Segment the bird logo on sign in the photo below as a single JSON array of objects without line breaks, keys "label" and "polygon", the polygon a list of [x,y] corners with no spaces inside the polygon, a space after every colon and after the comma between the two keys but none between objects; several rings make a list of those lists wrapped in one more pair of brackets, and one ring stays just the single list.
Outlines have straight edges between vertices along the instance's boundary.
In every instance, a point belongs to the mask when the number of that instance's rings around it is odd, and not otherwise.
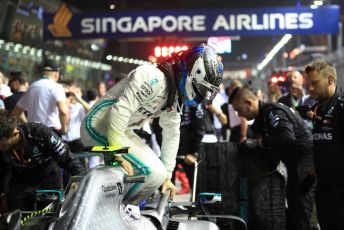
[{"label": "bird logo on sign", "polygon": [[53,23],[52,23],[48,25],[48,29],[54,37],[71,37],[72,35],[71,31],[69,30],[68,25],[73,15],[71,11],[67,6],[65,3],[63,4],[62,4],[55,14],[53,18]]}]

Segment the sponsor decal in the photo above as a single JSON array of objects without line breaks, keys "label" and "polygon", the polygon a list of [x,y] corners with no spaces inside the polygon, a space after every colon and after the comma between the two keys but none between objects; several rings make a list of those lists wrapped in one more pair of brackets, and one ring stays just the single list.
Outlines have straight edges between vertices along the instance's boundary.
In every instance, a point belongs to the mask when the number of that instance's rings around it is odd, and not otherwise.
[{"label": "sponsor decal", "polygon": [[152,90],[148,88],[146,88],[148,87],[144,84],[140,86],[141,91],[142,89],[141,93],[143,96],[148,97],[150,94],[151,96]]},{"label": "sponsor decal", "polygon": [[314,133],[313,136],[313,140],[317,141],[328,140],[332,140],[332,133]]},{"label": "sponsor decal", "polygon": [[107,199],[112,198],[116,196],[116,193],[109,193],[111,194],[106,194],[105,196]]},{"label": "sponsor decal", "polygon": [[270,111],[269,118],[270,118],[272,127],[274,127],[274,128],[278,126],[280,118],[279,117],[277,114],[275,116],[272,111],[271,113]]},{"label": "sponsor decal", "polygon": [[328,125],[332,123],[332,120],[330,119],[323,119],[323,124],[324,124]]},{"label": "sponsor decal", "polygon": [[154,79],[150,81],[149,85],[152,87],[154,87],[158,82],[158,80],[156,79]]},{"label": "sponsor decal", "polygon": [[121,193],[123,192],[121,183],[117,183],[118,191],[119,191],[119,195],[123,194]]},{"label": "sponsor decal", "polygon": [[60,37],[71,37],[72,35],[71,31],[70,30],[68,27],[68,25],[71,20],[73,15],[71,11],[67,6],[65,3],[63,4],[62,4],[53,17],[53,19],[52,23],[48,25],[48,29],[51,34],[55,37],[59,38]]},{"label": "sponsor decal", "polygon": [[51,143],[54,145],[56,145],[58,141],[53,135],[52,135],[50,139]]},{"label": "sponsor decal", "polygon": [[106,193],[105,196],[107,199],[112,198],[114,198],[116,196],[116,192],[115,191],[117,187],[116,185],[110,185],[106,186],[102,185],[101,188],[104,193]]},{"label": "sponsor decal", "polygon": [[316,9],[308,7],[288,7],[233,9],[173,10],[145,11],[139,12],[135,11],[111,12],[74,13],[68,8],[66,4],[62,4],[60,8],[54,13],[45,13],[43,24],[44,39],[57,39],[104,38],[141,37],[164,36],[170,34],[187,37],[204,36],[211,34],[215,36],[268,35],[283,35],[287,33],[294,34],[333,34],[338,33],[339,27],[338,27],[340,11],[340,7],[336,5],[323,6]]},{"label": "sponsor decal", "polygon": [[139,101],[143,102],[143,99],[140,93],[141,92],[136,92],[135,96]]},{"label": "sponsor decal", "polygon": [[140,107],[138,110],[141,114],[146,115],[148,117],[152,115],[152,112],[151,112],[145,108],[144,107]]},{"label": "sponsor decal", "polygon": [[[334,107],[333,106],[331,107],[330,108],[326,113],[326,116],[328,116],[332,115],[334,110]],[[333,116],[331,116],[331,117],[332,117]]]},{"label": "sponsor decal", "polygon": [[103,192],[107,192],[112,191],[116,189],[116,185],[110,185],[108,186],[103,186],[101,187],[103,191]]},{"label": "sponsor decal", "polygon": [[37,146],[34,146],[33,149],[33,156],[39,155],[40,152]]}]

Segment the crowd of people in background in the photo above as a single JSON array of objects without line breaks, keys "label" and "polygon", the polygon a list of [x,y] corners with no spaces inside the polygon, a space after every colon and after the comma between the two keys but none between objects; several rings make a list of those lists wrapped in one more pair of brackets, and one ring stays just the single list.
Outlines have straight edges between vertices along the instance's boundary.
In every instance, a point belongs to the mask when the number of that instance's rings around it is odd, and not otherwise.
[{"label": "crowd of people in background", "polygon": [[[311,215],[315,203],[319,223],[322,230],[336,230],[344,229],[342,218],[344,214],[344,179],[342,170],[344,143],[344,97],[336,84],[337,77],[335,68],[332,64],[319,60],[307,65],[303,73],[293,70],[287,71],[285,85],[287,92],[282,94],[280,86],[269,82],[268,91],[262,95],[260,90],[254,89],[239,80],[231,80],[226,87],[222,86],[212,103],[201,103],[197,107],[183,106],[181,113],[180,130],[181,134],[176,167],[173,173],[172,181],[179,179],[181,183],[179,194],[190,193],[193,185],[194,164],[197,159],[201,143],[233,142],[245,149],[262,148],[279,163],[275,166],[286,168],[286,173],[282,173],[286,181],[286,201],[287,199],[286,229],[294,230],[301,229],[311,229]],[[40,159],[44,169],[52,173],[60,167],[74,175],[103,163],[103,159],[99,157],[84,158],[81,165],[73,158],[72,154],[82,154],[85,145],[90,144],[82,142],[80,128],[86,115],[99,100],[109,101],[105,82],[99,82],[94,89],[85,90],[76,81],[60,79],[60,69],[55,63],[48,61],[43,64],[42,78],[29,84],[24,72],[11,72],[6,76],[0,71],[0,121],[6,123],[8,128],[0,134],[1,152],[5,151],[5,143],[2,138],[13,138],[12,147],[16,146],[16,157],[22,160],[20,152],[26,150],[17,146],[20,139],[27,139],[30,133],[47,142],[53,139],[50,153],[56,160],[53,166],[43,164],[45,159]],[[24,171],[9,172],[6,161],[1,160],[1,196],[5,197],[8,193],[9,208],[23,208],[27,210],[32,207],[32,195],[29,199],[22,194],[12,192],[22,186],[22,192],[32,188],[23,186]],[[154,146],[155,153],[159,156],[162,143],[158,119],[152,119],[148,126],[148,131],[142,130],[138,133],[150,146]],[[56,178],[54,185],[45,185],[44,179],[32,182],[29,186],[53,186],[62,188],[61,178]],[[29,145],[38,145],[28,139]],[[310,87],[305,89],[305,79]],[[57,150],[66,149],[61,155]],[[37,121],[45,126],[36,126]],[[37,130],[46,136],[40,137]],[[32,157],[39,155],[40,149]],[[17,120],[21,123],[17,127]],[[60,158],[54,155],[67,157]],[[68,175],[64,180],[68,180]]]}]

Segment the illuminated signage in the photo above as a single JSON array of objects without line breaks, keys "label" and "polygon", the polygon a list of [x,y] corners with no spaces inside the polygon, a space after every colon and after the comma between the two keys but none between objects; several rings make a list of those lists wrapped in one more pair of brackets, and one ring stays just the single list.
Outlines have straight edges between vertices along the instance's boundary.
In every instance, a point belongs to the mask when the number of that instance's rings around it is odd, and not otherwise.
[{"label": "illuminated signage", "polygon": [[44,14],[44,35],[46,39],[59,38],[109,38],[132,37],[175,35],[184,37],[191,36],[223,36],[246,35],[280,35],[288,33],[291,34],[320,34],[337,33],[339,26],[339,6],[325,6],[314,9],[306,7],[264,8],[255,9],[193,10],[126,12],[82,13],[74,14],[63,4],[55,14]]}]

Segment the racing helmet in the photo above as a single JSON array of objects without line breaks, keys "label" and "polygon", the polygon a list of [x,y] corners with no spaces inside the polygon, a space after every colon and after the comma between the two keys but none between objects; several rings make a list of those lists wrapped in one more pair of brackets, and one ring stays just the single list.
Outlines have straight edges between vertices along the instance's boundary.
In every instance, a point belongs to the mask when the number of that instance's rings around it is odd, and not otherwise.
[{"label": "racing helmet", "polygon": [[223,66],[221,62],[218,58],[216,52],[212,47],[203,44],[193,48],[193,49],[188,52],[182,54],[179,62],[180,80],[178,86],[179,93],[182,98],[183,104],[187,106],[196,106],[204,100],[211,101],[215,98],[216,95],[219,90],[219,86],[222,82]]}]

